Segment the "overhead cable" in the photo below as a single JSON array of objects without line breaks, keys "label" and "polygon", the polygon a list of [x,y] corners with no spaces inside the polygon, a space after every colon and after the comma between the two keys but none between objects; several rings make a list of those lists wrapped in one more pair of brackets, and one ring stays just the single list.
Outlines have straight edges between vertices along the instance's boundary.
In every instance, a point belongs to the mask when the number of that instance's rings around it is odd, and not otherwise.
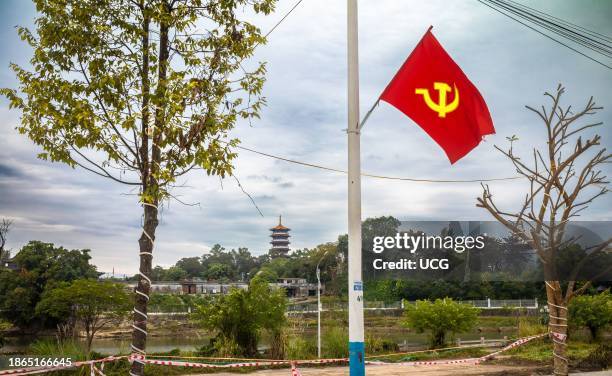
[{"label": "overhead cable", "polygon": [[[502,181],[522,179],[522,176],[503,177],[499,178],[475,179],[429,179],[421,178],[401,177],[389,176],[367,173],[361,173],[362,176],[378,179],[418,182],[429,183],[466,183],[485,182]],[[290,163],[323,170],[340,173],[347,174],[346,170],[330,167],[308,162],[305,162],[255,150],[253,149],[237,145],[236,148],[266,157]],[[226,142],[219,140],[221,142],[227,143]]]},{"label": "overhead cable", "polygon": [[[612,66],[611,64],[593,57],[561,40],[564,39],[571,43],[575,43],[607,59],[612,59],[612,38],[600,33],[595,32],[567,21],[561,19],[510,0],[476,0],[480,3],[513,20],[528,28],[565,47],[611,70]],[[550,34],[537,28],[539,27],[550,32]]]}]

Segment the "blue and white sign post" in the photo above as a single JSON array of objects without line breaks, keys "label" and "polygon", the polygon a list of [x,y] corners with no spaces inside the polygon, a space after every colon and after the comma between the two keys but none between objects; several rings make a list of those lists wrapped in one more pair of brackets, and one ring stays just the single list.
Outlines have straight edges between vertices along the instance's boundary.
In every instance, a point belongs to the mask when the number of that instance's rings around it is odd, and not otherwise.
[{"label": "blue and white sign post", "polygon": [[348,196],[348,292],[349,338],[349,356],[350,376],[365,376],[364,326],[362,270],[361,253],[361,191],[359,101],[358,41],[358,21],[357,0],[347,0],[348,73]]}]

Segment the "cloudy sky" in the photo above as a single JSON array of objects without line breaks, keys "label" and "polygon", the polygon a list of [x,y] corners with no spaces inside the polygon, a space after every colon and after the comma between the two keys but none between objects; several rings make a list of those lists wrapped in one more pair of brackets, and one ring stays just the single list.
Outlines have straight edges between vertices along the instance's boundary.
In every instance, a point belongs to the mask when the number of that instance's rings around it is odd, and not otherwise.
[{"label": "cloudy sky", "polygon": [[[362,167],[364,172],[401,177],[452,179],[494,178],[514,175],[510,164],[492,145],[506,145],[505,136],[519,135],[519,149],[526,150],[543,139],[543,126],[534,115],[523,108],[525,104],[537,106],[544,103],[543,91],[554,89],[561,81],[567,88],[565,103],[580,107],[591,94],[604,108],[596,118],[606,124],[598,131],[609,149],[612,135],[612,71],[594,63],[482,5],[475,0],[444,1],[387,0],[359,1],[361,114],[367,110],[431,23],[437,38],[482,93],[489,106],[497,132],[461,161],[451,166],[440,148],[418,127],[389,104],[381,103],[362,132]],[[303,248],[334,240],[346,230],[346,176],[308,168],[240,151],[235,172],[264,214],[262,218],[232,179],[224,182],[195,173],[184,179],[186,187],[173,192],[185,201],[201,203],[193,208],[172,202],[164,207],[157,237],[154,263],[169,266],[181,257],[200,256],[217,242],[228,248],[245,246],[258,255],[268,250],[268,230],[282,213],[284,224],[292,228],[292,248]],[[241,122],[233,133],[245,147],[330,167],[345,168],[346,162],[346,1],[305,0],[256,53],[255,60],[268,61],[268,79],[265,90],[268,106],[253,127]],[[137,241],[142,213],[135,196],[127,188],[91,174],[35,159],[39,149],[14,130],[20,113],[9,109],[3,97],[0,101],[0,216],[15,220],[8,244],[15,251],[30,240],[41,240],[72,248],[90,248],[98,270],[135,273],[138,263]],[[404,220],[491,219],[474,205],[480,184],[428,184],[363,178],[363,218],[390,214]],[[8,66],[11,61],[26,66],[31,51],[16,36],[14,25],[30,25],[36,15],[33,5],[21,0],[0,0],[0,87],[15,87],[16,81]],[[525,3],[606,35],[612,35],[612,2],[590,1],[541,1]],[[496,182],[490,186],[503,207],[514,208],[525,191],[524,181]],[[604,197],[583,214],[586,220],[612,220],[612,198]],[[255,21],[266,32],[295,2],[280,0],[276,14]]]}]

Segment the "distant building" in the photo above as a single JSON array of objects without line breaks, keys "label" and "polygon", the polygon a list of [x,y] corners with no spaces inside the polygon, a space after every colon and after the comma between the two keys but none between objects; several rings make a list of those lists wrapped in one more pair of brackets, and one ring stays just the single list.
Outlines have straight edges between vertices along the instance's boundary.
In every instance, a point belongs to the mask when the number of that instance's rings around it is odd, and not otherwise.
[{"label": "distant building", "polygon": [[282,257],[287,256],[290,250],[289,245],[290,244],[289,240],[290,236],[289,233],[290,229],[282,225],[282,218],[283,217],[279,216],[279,224],[269,230],[273,233],[271,233],[271,244],[272,246],[269,252],[271,257]]},{"label": "distant building", "polygon": [[[317,284],[313,283],[308,283],[306,279],[302,278],[279,278],[275,286],[279,287],[284,288],[288,297],[296,298],[300,298],[316,296],[317,292]],[[322,288],[323,291],[323,285]]]},{"label": "distant building", "polygon": [[[185,280],[178,282],[171,281],[167,282],[160,281],[151,283],[151,293],[170,294],[187,294],[210,295],[222,295],[226,294],[233,288],[244,289],[248,289],[248,283],[240,282],[231,282],[225,283],[210,281],[196,280]],[[288,298],[303,298],[316,296],[317,285],[313,283],[308,283],[306,279],[302,278],[279,278],[276,283],[271,283],[271,286],[285,289]],[[125,283],[126,288],[130,290],[136,290],[137,282],[131,281]],[[322,285],[322,293],[324,288]]]},{"label": "distant building", "polygon": [[[194,280],[172,281],[154,281],[151,285],[151,292],[166,294],[226,294],[233,287],[244,289],[248,288],[248,284],[240,282],[231,282],[225,283],[206,281],[196,279]],[[138,282],[132,281],[124,283],[127,288],[132,290],[136,288]]]},{"label": "distant building", "polygon": [[196,280],[185,280],[180,282],[181,286],[181,290],[182,294],[208,294],[206,295],[226,294],[233,288],[244,289],[248,289],[248,284],[240,282],[225,283],[215,282]]},{"label": "distant building", "polygon": [[14,261],[14,259],[4,259],[6,260],[2,260],[0,264],[1,265],[5,268],[13,271],[17,271],[19,270],[19,266]]}]

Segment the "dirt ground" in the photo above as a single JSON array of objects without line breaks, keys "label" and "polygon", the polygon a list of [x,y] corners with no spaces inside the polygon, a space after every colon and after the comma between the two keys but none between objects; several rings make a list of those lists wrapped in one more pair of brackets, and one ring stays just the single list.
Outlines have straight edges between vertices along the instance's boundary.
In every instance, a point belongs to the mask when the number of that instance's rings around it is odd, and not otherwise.
[{"label": "dirt ground", "polygon": [[[459,364],[457,365],[413,366],[391,365],[384,365],[368,366],[366,370],[368,376],[395,376],[412,375],[441,376],[504,375],[529,375],[535,370],[528,367],[520,366],[490,365],[475,365]],[[348,367],[337,367],[311,368],[303,367],[298,369],[302,376],[342,376],[349,375],[349,371]],[[288,369],[266,370],[253,372],[247,375],[260,376],[291,376],[291,371]],[[215,373],[215,376],[236,376],[236,373]],[[209,374],[200,376],[209,376]]]}]

